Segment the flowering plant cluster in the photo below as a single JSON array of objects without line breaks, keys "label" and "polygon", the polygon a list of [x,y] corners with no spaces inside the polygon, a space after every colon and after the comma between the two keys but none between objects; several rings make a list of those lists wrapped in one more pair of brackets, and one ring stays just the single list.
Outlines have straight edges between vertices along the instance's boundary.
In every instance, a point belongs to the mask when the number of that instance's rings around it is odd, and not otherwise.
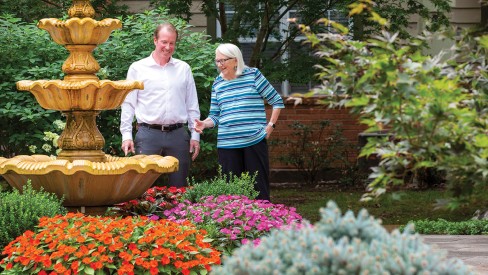
[{"label": "flowering plant cluster", "polygon": [[180,199],[187,189],[183,188],[171,187],[162,186],[162,187],[157,186],[148,189],[145,193],[138,198],[130,201],[115,205],[116,206],[110,208],[110,212],[116,214],[124,216],[146,215],[147,216],[163,216],[163,212],[168,209],[171,209],[179,203]]},{"label": "flowering plant cluster", "polygon": [[203,197],[199,203],[193,203],[186,201],[179,204],[174,208],[165,211],[164,213],[168,220],[179,222],[189,221],[201,228],[205,228],[209,225],[215,225],[218,230],[208,232],[208,237],[213,239],[214,247],[224,252],[229,253],[237,247],[252,240],[255,244],[259,243],[259,238],[267,233],[273,228],[279,229],[283,227],[301,223],[302,217],[296,212],[295,208],[291,208],[281,204],[274,204],[265,200],[252,200],[244,196],[232,195],[223,195],[216,197],[211,196]]},{"label": "flowering plant cluster", "polygon": [[190,222],[178,223],[166,220],[154,221],[145,216],[118,218],[85,216],[81,214],[70,213],[64,216],[59,215],[52,218],[41,217],[37,232],[27,231],[5,247],[3,254],[7,256],[0,261],[0,265],[5,269],[2,274],[151,274],[173,274],[208,273],[212,264],[220,264],[220,253],[211,247],[209,240],[204,238],[206,232],[197,229]]}]

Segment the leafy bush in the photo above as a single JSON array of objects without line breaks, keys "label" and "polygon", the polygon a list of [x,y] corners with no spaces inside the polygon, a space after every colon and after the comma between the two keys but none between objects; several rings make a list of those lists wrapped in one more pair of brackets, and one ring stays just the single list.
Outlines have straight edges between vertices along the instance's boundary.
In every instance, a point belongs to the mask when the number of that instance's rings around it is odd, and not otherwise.
[{"label": "leafy bush", "polygon": [[258,196],[259,192],[254,189],[256,174],[251,177],[248,173],[244,173],[240,176],[223,174],[221,168],[219,168],[217,176],[210,180],[206,180],[202,182],[198,183],[194,180],[189,182],[189,187],[183,195],[181,200],[188,200],[192,202],[198,202],[202,197],[211,196],[216,197],[220,195],[242,195],[254,200]]},{"label": "leafy bush", "polygon": [[81,214],[70,213],[64,216],[45,217],[40,220],[38,228],[35,232],[28,231],[7,246],[3,253],[8,256],[0,261],[0,265],[5,268],[4,274],[49,274],[53,271],[58,274],[74,273],[93,274],[204,274],[211,269],[210,265],[220,263],[220,252],[213,249],[205,238],[205,232],[198,230],[188,222],[179,224],[166,220],[152,221],[146,217],[137,217],[115,218],[85,216]]},{"label": "leafy bush", "polygon": [[52,217],[58,214],[66,213],[66,209],[62,205],[62,200],[59,199],[53,194],[42,191],[44,190],[37,191],[32,188],[30,181],[29,180],[20,193],[16,188],[11,192],[0,192],[0,249],[19,236],[27,230],[33,230],[38,223],[40,218],[45,216]]},{"label": "leafy bush", "polygon": [[[346,28],[326,19],[320,21],[325,25],[339,26],[336,33],[330,32],[314,34],[305,25],[301,27],[316,52],[327,64],[319,67],[319,76],[323,84],[318,92],[329,95],[332,107],[350,107],[353,113],[359,115],[360,121],[368,127],[367,132],[388,130],[394,138],[388,139],[369,139],[367,145],[362,149],[361,156],[378,155],[381,159],[379,166],[374,168],[370,185],[371,195],[380,195],[391,185],[404,184],[406,178],[428,168],[433,168],[442,175],[456,198],[470,196],[480,185],[483,189],[488,181],[488,88],[487,62],[488,36],[483,32],[459,35],[449,32],[406,40],[399,39],[398,33],[388,32],[388,22],[373,10],[374,3],[367,1],[359,1],[354,6],[349,15],[355,16],[362,11],[369,14],[360,15],[385,27],[382,33],[365,41],[350,41]],[[428,42],[446,35],[459,43],[448,52],[453,56],[447,61],[443,56],[444,52],[437,56],[426,56],[422,52]]]},{"label": "leafy bush", "polygon": [[169,187],[163,186],[162,187],[156,186],[149,189],[142,195],[138,198],[130,201],[115,205],[109,209],[109,213],[118,215],[127,216],[143,215],[148,216],[154,216],[162,217],[165,210],[175,207],[179,202],[186,189],[184,188]]},{"label": "leafy bush", "polygon": [[[20,80],[55,79],[63,79],[62,65],[68,56],[68,51],[54,42],[47,32],[38,28],[35,23],[26,23],[9,15],[0,15],[0,41],[4,42],[0,50],[0,121],[0,155],[5,157],[21,154],[30,154],[29,147],[40,149],[45,143],[44,132],[56,132],[53,122],[62,116],[59,112],[52,110],[44,110],[36,101],[30,92],[19,92],[16,88],[16,82]],[[193,32],[185,21],[168,15],[167,11],[161,8],[143,13],[121,17],[123,28],[113,32],[107,42],[97,47],[93,53],[101,68],[97,76],[102,79],[120,80],[126,78],[128,68],[132,62],[148,56],[154,48],[152,36],[157,24],[167,20],[179,28],[180,37],[174,57],[184,60],[191,66],[197,88],[202,117],[206,117],[208,113],[212,82],[217,73],[213,64],[215,44],[209,42],[209,36],[202,33]],[[106,142],[104,152],[120,155],[121,136],[119,131],[120,119],[120,109],[103,111],[97,118],[97,124]],[[192,174],[197,177],[201,177],[211,171],[215,171],[217,166],[216,149],[216,130],[206,131],[202,138],[200,157],[192,165]],[[19,131],[19,129],[29,129],[29,131]],[[33,43],[32,37],[36,38]]]},{"label": "leafy bush", "polygon": [[[473,220],[457,222],[453,222],[442,219],[434,220],[427,220],[422,220],[410,221],[409,223],[413,224],[416,232],[420,234],[431,234],[454,235],[488,235],[488,220]],[[406,226],[402,226],[399,230],[403,230]]]},{"label": "leafy bush", "polygon": [[43,150],[39,150],[35,145],[30,145],[29,147],[29,151],[34,154],[39,154],[44,153],[52,155],[57,155],[61,150],[58,146],[58,140],[61,132],[65,129],[66,124],[67,123],[60,120],[54,120],[53,124],[55,128],[56,132],[45,131],[43,139],[46,143],[43,144],[41,148]]},{"label": "leafy bush", "polygon": [[[47,32],[37,28],[35,24],[28,24],[8,15],[0,15],[0,39],[4,44],[0,49],[0,97],[0,144],[0,155],[5,157],[29,153],[28,146],[33,145],[40,149],[44,143],[44,131],[54,131],[52,123],[60,114],[52,110],[44,110],[37,102],[31,93],[16,90],[16,82],[25,79],[53,79],[63,77],[61,67],[69,52],[58,44],[54,43]],[[36,37],[34,41],[27,37]]]},{"label": "leafy bush", "polygon": [[350,210],[343,215],[334,202],[328,202],[327,207],[321,209],[321,220],[313,226],[305,222],[301,228],[295,228],[272,231],[268,236],[262,237],[259,244],[246,244],[235,250],[232,256],[223,258],[223,265],[214,268],[213,274],[464,274],[475,274],[460,259],[448,259],[445,251],[438,251],[423,242],[419,236],[413,233],[408,229],[401,233],[397,230],[390,234],[382,227],[380,221],[373,218],[364,209],[358,213],[357,218]]},{"label": "leafy bush", "polygon": [[295,208],[290,208],[280,204],[273,204],[265,200],[252,200],[244,196],[234,195],[221,195],[216,197],[211,196],[202,198],[199,203],[191,203],[189,200],[179,204],[174,208],[165,211],[164,214],[170,220],[180,222],[188,220],[200,228],[207,229],[208,237],[213,240],[214,247],[228,254],[243,243],[251,242],[259,242],[259,238],[269,233],[271,229],[277,229],[294,224],[299,224],[303,218],[295,212]]},{"label": "leafy bush", "polygon": [[311,185],[316,185],[320,179],[319,176],[320,172],[328,168],[332,168],[334,162],[341,160],[341,163],[345,163],[344,156],[347,148],[346,139],[344,138],[341,126],[337,124],[333,126],[328,119],[320,121],[315,121],[309,124],[306,124],[296,121],[288,125],[293,130],[291,138],[277,139],[273,145],[278,147],[281,152],[277,158],[281,162],[291,165],[299,171],[306,184]]}]

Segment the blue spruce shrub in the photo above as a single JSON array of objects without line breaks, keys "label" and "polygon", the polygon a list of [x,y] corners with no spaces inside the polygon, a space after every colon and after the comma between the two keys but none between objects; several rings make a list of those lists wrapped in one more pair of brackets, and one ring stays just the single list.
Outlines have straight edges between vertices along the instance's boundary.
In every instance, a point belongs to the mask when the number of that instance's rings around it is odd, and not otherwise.
[{"label": "blue spruce shrub", "polygon": [[397,229],[390,234],[381,226],[381,222],[371,217],[365,209],[361,210],[355,218],[353,211],[347,211],[343,216],[340,210],[334,202],[329,201],[326,208],[320,210],[321,220],[313,226],[306,222],[299,228],[294,228],[283,230],[274,230],[269,235],[262,238],[260,244],[256,246],[251,243],[246,244],[235,250],[232,255],[223,259],[223,266],[214,266],[212,274],[250,274],[254,275],[265,274],[460,274],[464,275],[475,273],[459,259],[447,259],[445,251],[434,251],[430,245],[423,243],[419,235],[413,233],[413,228],[408,225],[402,234]]}]

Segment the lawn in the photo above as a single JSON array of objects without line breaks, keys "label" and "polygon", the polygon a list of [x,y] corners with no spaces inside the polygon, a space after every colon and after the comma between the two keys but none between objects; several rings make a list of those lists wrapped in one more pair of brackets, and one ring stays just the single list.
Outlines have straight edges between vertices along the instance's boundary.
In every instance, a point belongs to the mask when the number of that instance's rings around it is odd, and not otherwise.
[{"label": "lawn", "polygon": [[319,220],[319,208],[324,207],[329,200],[334,200],[342,211],[349,209],[357,213],[360,209],[365,208],[375,217],[381,219],[384,225],[401,225],[406,223],[411,220],[444,218],[449,221],[461,221],[470,219],[477,209],[485,209],[487,206],[488,196],[488,192],[483,192],[479,194],[475,201],[468,205],[460,207],[452,211],[447,209],[436,209],[435,204],[438,199],[444,199],[449,197],[449,193],[442,189],[437,189],[420,191],[416,190],[409,190],[393,192],[388,193],[376,200],[365,203],[360,201],[362,192],[357,190],[341,191],[336,191],[330,188],[325,189],[290,187],[271,187],[271,201],[274,203],[280,203],[290,206],[295,207],[302,216],[312,222]]}]

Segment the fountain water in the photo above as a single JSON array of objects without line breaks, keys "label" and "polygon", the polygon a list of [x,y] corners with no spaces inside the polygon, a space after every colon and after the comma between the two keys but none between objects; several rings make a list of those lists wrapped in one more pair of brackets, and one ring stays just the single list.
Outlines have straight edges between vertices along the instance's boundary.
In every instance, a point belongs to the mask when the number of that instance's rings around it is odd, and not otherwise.
[{"label": "fountain water", "polygon": [[103,110],[115,109],[120,106],[128,93],[134,89],[143,89],[143,82],[124,80],[118,81],[100,80],[96,75],[100,67],[92,53],[95,48],[106,41],[112,31],[122,27],[120,20],[112,19],[94,20],[95,11],[88,0],[73,0],[73,4],[68,11],[69,19],[63,21],[53,18],[39,20],[38,27],[49,32],[55,42],[66,47],[70,53],[62,68],[66,76],[61,80],[24,80],[17,82],[17,89],[24,91],[30,91],[43,108],[61,111],[66,117],[66,126],[58,141],[58,145],[61,150],[57,158],[43,155],[21,155],[8,159],[0,157],[0,173],[11,186],[21,190],[29,178],[34,188],[40,188],[64,198],[64,205],[88,213],[96,213],[107,206],[133,199],[144,193],[162,173],[170,173],[178,170],[178,160],[172,156],[164,157],[156,155],[139,155],[131,157],[114,157],[106,154],[102,151],[105,141],[96,124],[96,117]]}]

